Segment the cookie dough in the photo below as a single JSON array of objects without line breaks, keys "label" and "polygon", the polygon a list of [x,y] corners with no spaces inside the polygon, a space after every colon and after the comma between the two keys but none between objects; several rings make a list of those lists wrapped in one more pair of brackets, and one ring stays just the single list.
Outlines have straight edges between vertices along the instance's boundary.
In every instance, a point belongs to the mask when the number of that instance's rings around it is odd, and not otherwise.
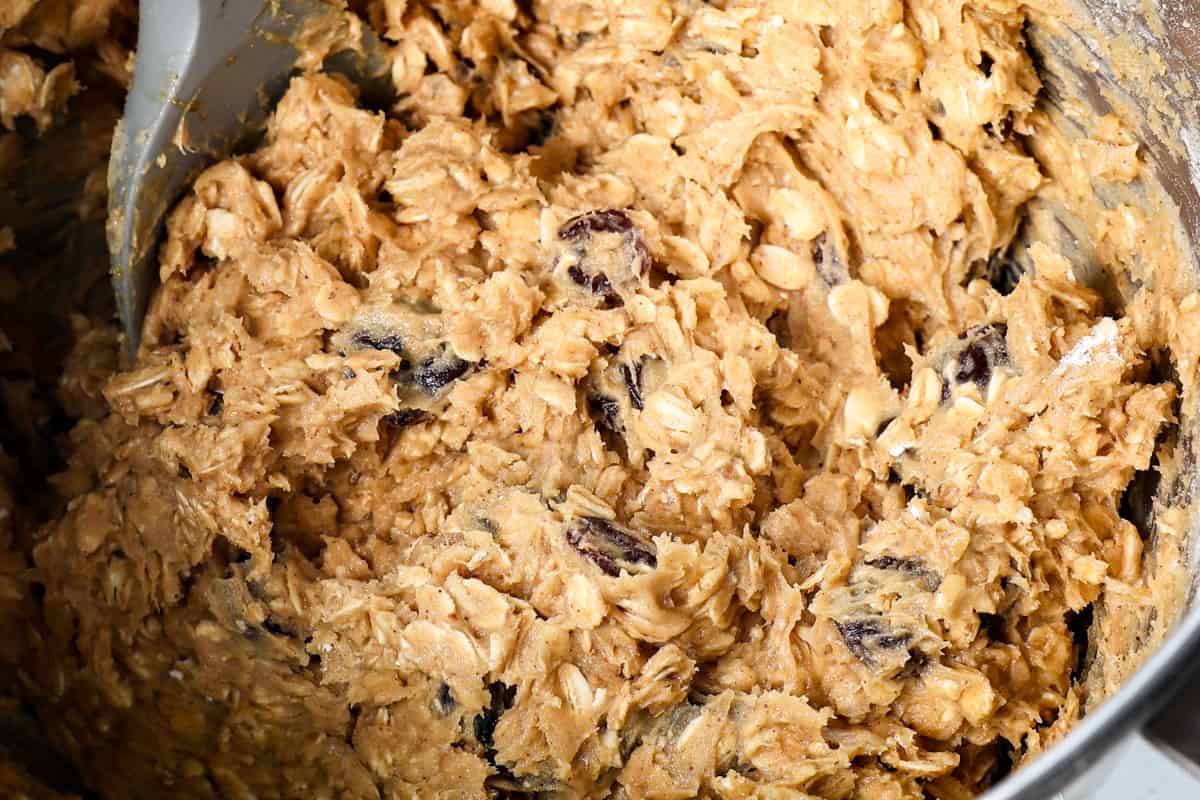
[{"label": "cookie dough", "polygon": [[39,522],[56,502],[45,493],[46,472],[61,468],[55,434],[69,429],[71,419],[58,410],[54,394],[72,338],[69,324],[55,315],[80,310],[77,302],[87,287],[103,284],[105,265],[101,228],[90,239],[84,234],[83,217],[102,225],[105,171],[113,122],[120,115],[121,85],[128,75],[134,4],[128,0],[8,0],[0,4],[0,541],[0,798],[42,800],[75,797],[72,770],[37,731],[35,689],[26,670],[35,663],[41,634],[41,585],[32,566],[31,552]]},{"label": "cookie dough", "polygon": [[[1149,299],[1117,306],[1077,277],[1077,266],[1045,243],[1011,250],[1029,202],[1060,192],[1059,135],[1036,104],[1041,85],[1023,38],[1028,5],[998,0],[583,0],[385,1],[352,4],[390,42],[398,104],[385,112],[360,107],[353,86],[323,73],[295,77],[257,150],[207,169],[172,214],[137,364],[115,373],[112,327],[81,325],[60,391],[79,419],[54,487],[68,502],[40,533],[32,555],[44,592],[33,679],[47,729],[104,797],[571,798],[971,798],[1060,735],[1086,706],[1087,630],[1106,601],[1151,608],[1146,541],[1121,504],[1195,380],[1196,356],[1172,332],[1200,320],[1195,294],[1168,321]],[[1089,143],[1096,180],[1132,181],[1141,169],[1116,121]]]}]

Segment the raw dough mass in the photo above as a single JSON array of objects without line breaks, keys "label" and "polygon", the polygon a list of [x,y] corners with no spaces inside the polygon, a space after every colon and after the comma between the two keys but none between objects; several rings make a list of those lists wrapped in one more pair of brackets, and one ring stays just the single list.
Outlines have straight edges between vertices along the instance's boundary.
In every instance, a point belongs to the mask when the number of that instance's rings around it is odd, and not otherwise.
[{"label": "raw dough mass", "polygon": [[[59,392],[78,418],[55,487],[64,502],[30,549],[41,599],[32,690],[50,734],[106,797],[970,798],[1062,734],[1086,705],[1084,636],[1098,607],[1151,608],[1152,571],[1138,527],[1120,514],[1123,494],[1195,381],[1198,298],[1172,283],[1116,307],[1076,277],[1076,264],[1044,243],[1022,248],[1034,270],[1022,270],[1010,249],[1031,201],[1089,199],[1090,180],[1124,184],[1139,178],[1137,146],[1115,119],[1101,120],[1085,141],[1067,142],[1036,103],[1041,86],[1023,34],[1031,6],[1011,0],[482,0],[373,0],[346,11],[390,42],[398,104],[386,113],[363,108],[342,79],[312,72],[293,79],[258,150],[208,169],[170,216],[157,292],[136,366],[113,373],[117,340],[111,323],[83,323]],[[1117,207],[1096,218],[1114,264],[1164,251],[1133,207]]]}]

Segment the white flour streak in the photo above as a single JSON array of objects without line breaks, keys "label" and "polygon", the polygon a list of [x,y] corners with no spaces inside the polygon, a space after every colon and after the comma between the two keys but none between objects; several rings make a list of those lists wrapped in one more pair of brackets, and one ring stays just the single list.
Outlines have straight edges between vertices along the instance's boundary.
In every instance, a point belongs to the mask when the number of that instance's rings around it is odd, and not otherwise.
[{"label": "white flour streak", "polygon": [[1099,361],[1109,363],[1121,360],[1116,347],[1119,331],[1115,320],[1106,317],[1096,324],[1061,360],[1055,371],[1059,372],[1069,369],[1089,366]]},{"label": "white flour streak", "polygon": [[1189,173],[1194,187],[1200,194],[1200,133],[1195,128],[1184,126],[1181,132],[1181,137],[1186,148]]}]

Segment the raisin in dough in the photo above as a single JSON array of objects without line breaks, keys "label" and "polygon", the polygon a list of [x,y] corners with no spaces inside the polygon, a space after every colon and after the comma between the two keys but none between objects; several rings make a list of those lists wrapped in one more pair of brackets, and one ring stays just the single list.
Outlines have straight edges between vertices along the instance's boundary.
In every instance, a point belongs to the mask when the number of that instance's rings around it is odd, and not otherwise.
[{"label": "raisin in dough", "polygon": [[[74,365],[102,363],[85,352],[69,364],[63,388],[107,407],[76,424],[60,488],[70,502],[42,532],[34,557],[46,590],[40,698],[50,731],[106,796],[403,798],[970,797],[1063,732],[1085,703],[1075,631],[1106,597],[1148,603],[1142,537],[1118,512],[1122,493],[1176,413],[1177,383],[1152,377],[1147,352],[1167,352],[1189,392],[1197,354],[1177,332],[1197,323],[1197,296],[1178,291],[1170,319],[1148,299],[1113,311],[1049,245],[1031,247],[1032,272],[1015,272],[1006,254],[1029,201],[1056,191],[1066,140],[1035,105],[1041,86],[1022,35],[1027,5],[993,0],[484,1],[353,3],[390,43],[398,104],[384,113],[363,108],[341,78],[311,73],[294,78],[257,150],[206,170],[173,212],[138,361],[97,388]],[[1137,156],[1114,121],[1092,148],[1114,182],[1138,175]],[[100,335],[80,347],[114,347]]]}]

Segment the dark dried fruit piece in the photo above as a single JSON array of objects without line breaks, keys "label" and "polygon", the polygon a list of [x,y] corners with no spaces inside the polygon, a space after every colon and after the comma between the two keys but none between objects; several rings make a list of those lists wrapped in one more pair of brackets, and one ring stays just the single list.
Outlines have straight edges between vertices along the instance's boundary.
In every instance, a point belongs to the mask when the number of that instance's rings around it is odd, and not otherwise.
[{"label": "dark dried fruit piece", "polygon": [[[601,365],[593,369],[588,380],[588,409],[598,431],[605,436],[607,447],[623,452],[627,443],[625,439],[636,413],[644,409],[646,398],[660,387],[666,379],[667,362],[646,352],[652,344],[642,339],[628,341],[619,346],[611,345]],[[611,437],[617,435],[617,442]]]},{"label": "dark dried fruit piece", "polygon": [[438,355],[426,357],[412,369],[411,376],[412,382],[428,395],[435,395],[446,386],[462,377],[470,370],[472,365],[468,362],[455,356],[446,348]]},{"label": "dark dried fruit piece", "polygon": [[889,632],[881,621],[873,619],[860,619],[843,622],[834,621],[835,626],[853,655],[869,667],[877,663],[872,654],[872,649],[896,649],[905,647],[911,640],[911,635],[905,632]]},{"label": "dark dried fruit piece", "polygon": [[565,241],[581,243],[589,240],[594,233],[628,233],[634,231],[635,227],[632,221],[624,211],[609,209],[591,211],[572,217],[559,230],[559,237]]},{"label": "dark dried fruit piece", "polygon": [[[977,259],[970,266],[966,281],[985,280],[1001,295],[1008,296],[1015,290],[1021,278],[1028,270],[1028,266],[1017,257],[1021,249],[1015,244],[1006,249],[995,252],[987,259]],[[984,126],[991,130],[991,124]]]},{"label": "dark dried fruit piece", "polygon": [[838,251],[834,243],[826,233],[821,233],[813,241],[811,245],[811,252],[815,268],[818,274],[825,283],[831,287],[842,284],[849,280],[850,276],[846,261]]},{"label": "dark dried fruit piece", "polygon": [[590,274],[584,272],[579,266],[574,265],[568,268],[567,273],[573,282],[601,298],[606,302],[616,304],[621,302],[618,294],[613,287],[607,276],[602,273]]},{"label": "dark dried fruit piece", "polygon": [[405,350],[403,338],[397,334],[379,334],[365,330],[354,331],[350,341],[359,348],[390,351],[403,357]]},{"label": "dark dried fruit piece", "polygon": [[933,570],[926,567],[923,561],[917,558],[907,558],[883,555],[874,558],[864,560],[864,564],[878,569],[900,571],[913,578],[921,581],[924,586],[930,591],[936,591],[941,583],[941,577]]},{"label": "dark dried fruit piece", "polygon": [[[648,249],[639,231],[626,213],[615,209],[589,211],[569,219],[558,231],[558,238],[569,245],[569,257],[574,261],[566,266],[565,272],[570,281],[597,297],[606,308],[622,305],[621,290],[637,283],[648,273],[651,260]],[[604,236],[617,237],[605,240],[599,239]]]},{"label": "dark dried fruit piece", "polygon": [[566,540],[578,553],[601,569],[607,576],[618,577],[623,570],[630,573],[644,572],[657,567],[657,557],[652,544],[643,542],[631,533],[604,519],[593,517],[581,517],[571,521],[566,530]]},{"label": "dark dried fruit piece", "polygon": [[496,727],[502,714],[513,706],[516,695],[516,687],[497,681],[488,685],[490,700],[489,705],[473,718],[473,731],[475,738],[485,749],[488,760],[494,763],[495,752],[494,747],[494,736]]},{"label": "dark dried fruit piece", "polygon": [[432,703],[434,712],[438,717],[445,717],[452,713],[457,706],[457,703],[449,686],[443,682],[439,686]]},{"label": "dark dried fruit piece", "polygon": [[974,381],[981,389],[985,388],[995,367],[1007,364],[1009,359],[1006,340],[1006,324],[993,324],[969,330],[961,337],[969,340],[970,344],[960,352],[954,378],[959,383]]},{"label": "dark dried fruit piece", "polygon": [[434,396],[451,383],[462,377],[470,371],[473,365],[469,362],[457,357],[447,345],[441,345],[439,349],[431,355],[427,355],[414,362],[406,358],[392,377],[399,382],[411,385],[426,395]]},{"label": "dark dried fruit piece", "polygon": [[620,404],[613,398],[603,395],[590,395],[587,400],[589,409],[597,425],[604,431],[618,435],[624,433],[624,427],[621,420]]},{"label": "dark dried fruit piece", "polygon": [[394,412],[383,417],[383,422],[392,427],[398,429],[402,429],[425,421],[431,417],[427,412],[419,409],[401,408]]},{"label": "dark dried fruit piece", "polygon": [[880,569],[891,570],[897,570],[910,572],[917,571],[922,569],[922,563],[919,559],[898,557],[887,555],[884,555],[871,559],[864,560],[866,564]]},{"label": "dark dried fruit piece", "polygon": [[947,401],[951,392],[951,386],[974,382],[981,392],[985,392],[995,369],[1010,363],[1006,340],[1007,326],[1003,323],[994,323],[972,328],[961,334],[958,338],[964,342],[947,363],[943,372],[949,383],[943,385],[942,399]]},{"label": "dark dried fruit piece", "polygon": [[643,365],[642,360],[633,365],[623,363],[618,366],[626,385],[633,407],[639,411],[644,409],[643,386]]}]

